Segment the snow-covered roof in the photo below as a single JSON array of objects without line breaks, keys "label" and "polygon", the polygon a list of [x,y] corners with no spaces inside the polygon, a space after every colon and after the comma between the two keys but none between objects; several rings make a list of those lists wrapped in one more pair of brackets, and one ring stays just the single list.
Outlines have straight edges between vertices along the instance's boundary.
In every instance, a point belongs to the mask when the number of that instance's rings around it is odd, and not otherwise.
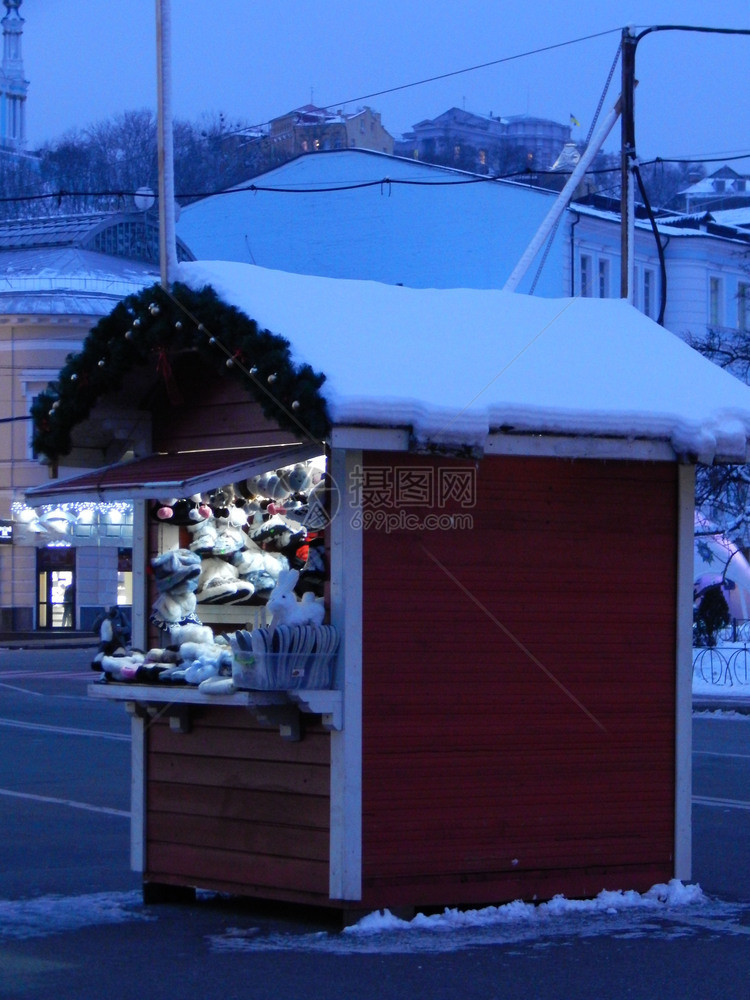
[{"label": "snow-covered roof", "polygon": [[[508,181],[495,181],[479,175],[376,152],[355,149],[309,153],[264,174],[233,190],[200,200],[182,209],[175,229],[199,260],[237,260],[268,268],[339,278],[368,279],[417,287],[502,287],[557,197],[556,193]],[[566,240],[559,233],[535,291],[542,295],[559,294]],[[536,263],[522,284],[521,291],[529,289],[536,270]]]},{"label": "snow-covered roof", "polygon": [[750,224],[750,206],[747,205],[731,209],[712,210],[710,214],[713,221],[719,225],[731,227],[747,228]]},{"label": "snow-covered roof", "polygon": [[323,388],[334,424],[410,428],[418,441],[439,445],[484,447],[491,432],[538,433],[649,439],[669,442],[676,453],[703,461],[746,461],[750,431],[750,389],[622,300],[536,298],[500,290],[424,289],[296,275],[232,262],[192,262],[179,265],[177,278],[196,289],[209,283],[225,301],[238,307],[263,326],[290,340],[296,361],[307,362],[328,376]]},{"label": "snow-covered roof", "polygon": [[103,316],[108,314],[123,297],[136,293],[158,280],[159,270],[157,265],[68,246],[0,251],[0,314]]}]

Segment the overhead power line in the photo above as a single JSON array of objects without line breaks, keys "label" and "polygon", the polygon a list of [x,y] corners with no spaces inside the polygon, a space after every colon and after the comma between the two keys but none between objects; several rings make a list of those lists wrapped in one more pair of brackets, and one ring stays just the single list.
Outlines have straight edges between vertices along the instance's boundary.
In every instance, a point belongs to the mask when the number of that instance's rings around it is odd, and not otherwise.
[{"label": "overhead power line", "polygon": [[[328,185],[321,187],[295,187],[249,183],[213,191],[189,192],[177,192],[177,199],[198,199],[242,193],[323,194],[378,187],[389,193],[392,186],[433,187],[455,187],[509,180],[523,180],[532,177],[563,177],[571,174],[570,170],[549,170],[525,168],[503,174],[475,175],[437,180],[398,178],[385,176],[366,181]],[[88,190],[62,190],[38,194],[0,197],[0,204],[53,200],[59,203],[65,198],[116,198],[122,200],[132,197],[138,192],[122,189]],[[686,165],[703,163],[728,162],[750,158],[750,151],[726,157],[705,157],[678,158],[658,157],[640,161],[640,167],[669,163]],[[620,169],[619,165],[589,169],[586,175],[600,175],[617,173]],[[421,160],[418,165],[441,167]]]},{"label": "overhead power line", "polygon": [[[456,70],[451,71],[403,84],[338,101],[322,106],[319,110],[329,110],[383,96],[488,68],[559,49],[613,34],[620,34],[623,28],[619,27],[556,43]],[[269,125],[270,119],[226,134],[240,134]]]}]

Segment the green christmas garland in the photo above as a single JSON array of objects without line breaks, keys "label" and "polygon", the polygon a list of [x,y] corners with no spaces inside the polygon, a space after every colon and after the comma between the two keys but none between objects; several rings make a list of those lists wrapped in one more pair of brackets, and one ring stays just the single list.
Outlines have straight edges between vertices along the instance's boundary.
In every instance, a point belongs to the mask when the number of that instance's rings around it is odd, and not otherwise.
[{"label": "green christmas garland", "polygon": [[58,378],[32,401],[33,453],[53,463],[72,450],[72,429],[87,418],[100,397],[119,389],[126,373],[137,365],[155,364],[154,360],[184,351],[198,351],[216,375],[229,374],[239,378],[268,418],[303,438],[323,439],[331,428],[325,401],[319,391],[326,377],[306,365],[295,366],[291,359],[289,341],[262,328],[236,308],[221,301],[210,285],[197,292],[182,284],[175,284],[169,293],[157,284],[123,300],[89,332],[80,352],[68,356]]}]

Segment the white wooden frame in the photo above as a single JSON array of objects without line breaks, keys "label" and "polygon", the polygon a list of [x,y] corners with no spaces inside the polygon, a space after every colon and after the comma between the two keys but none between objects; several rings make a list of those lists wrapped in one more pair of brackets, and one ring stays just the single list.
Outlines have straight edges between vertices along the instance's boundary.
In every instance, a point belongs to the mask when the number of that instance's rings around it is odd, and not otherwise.
[{"label": "white wooden frame", "polygon": [[678,468],[678,499],[677,608],[675,725],[675,821],[674,844],[674,877],[683,880],[690,880],[692,867],[692,616],[693,592],[695,466],[681,464]]},{"label": "white wooden frame", "polygon": [[334,448],[331,452],[330,473],[338,488],[341,504],[331,523],[330,534],[331,621],[342,637],[335,688],[343,691],[343,730],[331,732],[330,841],[329,892],[331,899],[360,900],[362,896],[362,615],[363,605],[361,517],[353,517],[359,510],[359,500],[354,491],[354,469],[362,464],[362,451]]}]

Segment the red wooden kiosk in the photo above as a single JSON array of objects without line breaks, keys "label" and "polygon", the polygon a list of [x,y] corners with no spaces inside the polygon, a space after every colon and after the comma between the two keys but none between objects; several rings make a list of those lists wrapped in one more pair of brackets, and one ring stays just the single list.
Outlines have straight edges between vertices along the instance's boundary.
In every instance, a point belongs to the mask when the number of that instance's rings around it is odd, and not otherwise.
[{"label": "red wooden kiosk", "polygon": [[[566,399],[585,398],[577,413],[529,399],[525,409],[496,389],[482,440],[454,406],[450,433],[430,435],[423,418],[431,387],[416,380],[408,404],[374,406],[378,373],[362,370],[359,397],[341,375],[330,390],[331,424],[321,444],[340,502],[327,527],[329,620],[340,630],[342,644],[331,691],[238,692],[213,698],[192,689],[130,684],[91,685],[92,696],[123,701],[133,716],[132,862],[147,887],[197,887],[358,911],[375,908],[489,904],[507,900],[594,895],[604,888],[645,890],[658,881],[690,877],[692,540],[694,461],[745,460],[750,391],[626,305],[580,301],[566,304],[562,331],[545,356],[559,366],[569,332],[587,324],[617,355],[623,322],[651,382],[652,405],[633,392],[625,417],[586,413],[585,387],[564,383]],[[196,352],[182,352],[171,359],[184,402],[151,406],[151,455],[31,491],[32,502],[96,494],[134,498],[139,514],[134,562],[142,568],[134,614],[135,644],[147,644],[148,580],[144,570],[155,551],[178,544],[174,531],[148,523],[146,497],[194,494],[322,450],[268,419],[246,386],[219,375],[209,380]],[[357,283],[272,275],[246,268],[242,294],[256,297],[258,320],[290,337],[302,356],[316,361],[285,309],[322,283],[334,310],[357,295]],[[528,343],[540,327],[538,308],[560,314],[560,305],[478,291],[508,305],[509,317],[497,314],[497,343],[512,322],[529,310]],[[321,339],[319,368],[336,371],[336,352],[346,350],[332,326],[331,342]],[[687,428],[680,409],[696,398],[696,379],[709,386],[703,409]],[[746,422],[725,435],[715,417],[719,398]],[[422,292],[367,287],[410,308]],[[506,361],[484,347],[484,386]],[[224,611],[215,625],[222,630],[247,624],[241,613]],[[692,447],[711,423],[714,444],[699,455]],[[399,358],[384,327],[377,350]],[[218,291],[231,301],[231,283],[215,281]],[[551,374],[539,364],[541,395]],[[197,286],[207,276],[182,266]],[[586,370],[597,358],[570,361]]]}]

